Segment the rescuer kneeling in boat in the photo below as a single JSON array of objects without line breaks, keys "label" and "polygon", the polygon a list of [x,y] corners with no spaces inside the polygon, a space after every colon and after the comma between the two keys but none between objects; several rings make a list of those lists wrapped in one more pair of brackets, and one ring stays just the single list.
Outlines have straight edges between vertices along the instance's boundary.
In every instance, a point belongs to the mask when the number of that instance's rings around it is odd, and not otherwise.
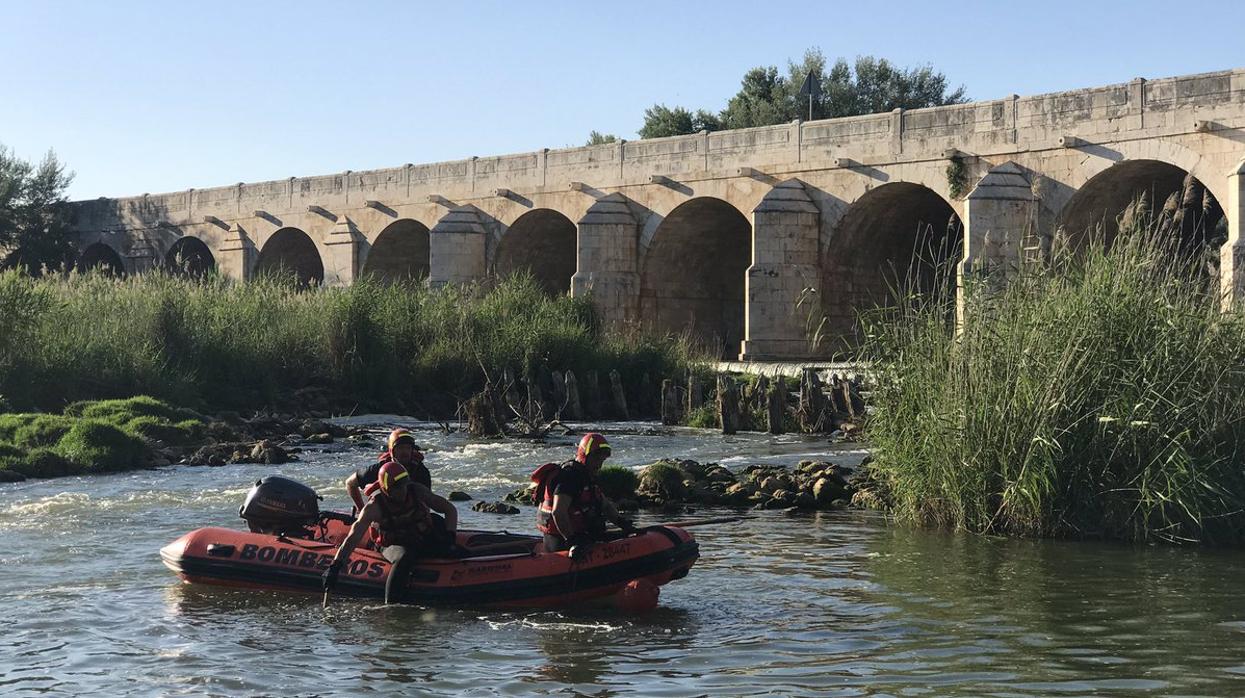
[{"label": "rescuer kneeling in boat", "polygon": [[[385,603],[400,602],[411,565],[417,557],[452,556],[455,552],[455,533],[457,525],[457,513],[453,506],[421,484],[412,480],[409,471],[399,463],[390,461],[380,467],[377,481],[367,486],[364,493],[369,497],[324,575],[326,592],[334,586],[341,569],[348,563],[352,552],[365,532],[369,531],[382,554],[392,565],[385,587]],[[430,512],[434,509],[444,514],[444,524],[440,525]]]},{"label": "rescuer kneeling in boat", "polygon": [[363,494],[364,488],[377,481],[380,469],[386,462],[395,461],[406,469],[414,482],[418,483],[431,490],[431,475],[424,463],[424,455],[417,445],[412,434],[404,428],[395,428],[389,435],[387,441],[387,450],[381,454],[377,461],[366,467],[359,469],[348,477],[345,484],[349,495],[355,504],[356,511],[362,510],[365,505]]},{"label": "rescuer kneeling in boat", "polygon": [[544,535],[545,549],[549,552],[565,550],[604,539],[606,535],[606,521],[613,521],[628,535],[637,531],[631,521],[620,516],[615,506],[602,494],[595,477],[610,454],[610,445],[600,433],[587,433],[579,442],[575,459],[561,464],[547,463],[536,470],[531,477],[536,486],[534,498],[538,505],[537,527]]}]

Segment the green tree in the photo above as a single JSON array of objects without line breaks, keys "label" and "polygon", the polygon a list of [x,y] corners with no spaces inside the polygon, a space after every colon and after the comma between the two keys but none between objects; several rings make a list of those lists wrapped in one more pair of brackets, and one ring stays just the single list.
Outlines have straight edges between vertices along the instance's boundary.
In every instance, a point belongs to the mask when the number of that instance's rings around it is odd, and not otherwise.
[{"label": "green tree", "polygon": [[949,90],[946,76],[927,65],[903,69],[882,58],[863,56],[850,63],[841,57],[831,67],[819,49],[808,49],[799,62],[789,61],[785,75],[775,66],[762,66],[751,69],[742,78],[740,88],[716,118],[702,109],[694,115],[685,108],[657,105],[645,111],[645,122],[638,134],[643,138],[692,133],[703,129],[742,128],[780,124],[809,117],[810,105],[808,97],[799,93],[809,73],[820,86],[820,94],[811,101],[811,118],[818,119],[887,112],[897,108],[911,109],[967,102],[963,86]]},{"label": "green tree", "polygon": [[717,115],[702,109],[694,113],[682,107],[671,108],[660,103],[645,110],[644,123],[637,133],[642,138],[655,138],[696,133],[702,131],[716,131],[723,127]]},{"label": "green tree", "polygon": [[592,129],[585,145],[590,146],[600,145],[617,142],[618,138],[612,134],[605,134]]},{"label": "green tree", "polygon": [[9,149],[0,144],[0,267],[23,266],[36,273],[43,268],[62,268],[72,258],[73,248],[66,194],[72,176],[50,151],[37,166],[19,158]]},{"label": "green tree", "polygon": [[776,66],[753,68],[747,72],[743,78],[740,91],[728,101],[727,107],[723,110],[720,117],[722,125],[726,128],[744,128],[752,126],[782,123],[791,119],[791,99],[790,80],[780,77]]},{"label": "green tree", "polygon": [[946,76],[927,65],[913,68],[899,68],[885,59],[863,56],[856,59],[854,66],[849,66],[846,60],[840,58],[823,80],[822,104],[826,118],[885,112],[898,108],[913,109],[968,102],[963,85],[949,92]]}]

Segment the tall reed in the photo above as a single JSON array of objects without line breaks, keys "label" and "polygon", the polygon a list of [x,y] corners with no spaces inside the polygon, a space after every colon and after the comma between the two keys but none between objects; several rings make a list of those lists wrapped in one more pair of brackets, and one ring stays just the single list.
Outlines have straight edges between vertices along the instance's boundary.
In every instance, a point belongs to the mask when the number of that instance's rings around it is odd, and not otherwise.
[{"label": "tall reed", "polygon": [[1108,250],[1100,241],[1041,265],[1027,265],[1002,283],[995,277],[968,284],[964,291],[964,322],[957,332],[949,294],[907,295],[901,304],[866,316],[866,356],[876,380],[867,434],[877,453],[871,468],[881,499],[903,520],[975,531],[1032,536],[1099,537],[1139,541],[1239,543],[1245,536],[1245,315],[1220,311],[1217,287],[1201,258],[1152,228],[1136,228],[1119,235]]},{"label": "tall reed", "polygon": [[646,335],[634,330],[604,330],[596,320],[591,304],[583,299],[547,296],[531,278],[515,277],[489,287],[430,289],[411,285],[386,285],[365,280],[345,289],[306,290],[273,278],[239,285],[214,276],[197,280],[154,274],[122,279],[92,275],[34,279],[9,271],[0,276],[0,394],[17,408],[56,409],[74,400],[147,394],[185,405],[223,408],[259,406],[285,398],[300,388],[321,388],[359,403],[361,409],[403,409],[442,415],[483,385],[484,377],[511,368],[518,376],[543,366],[553,370],[619,370],[630,385],[646,372],[658,377],[678,373],[699,358],[680,338]]}]

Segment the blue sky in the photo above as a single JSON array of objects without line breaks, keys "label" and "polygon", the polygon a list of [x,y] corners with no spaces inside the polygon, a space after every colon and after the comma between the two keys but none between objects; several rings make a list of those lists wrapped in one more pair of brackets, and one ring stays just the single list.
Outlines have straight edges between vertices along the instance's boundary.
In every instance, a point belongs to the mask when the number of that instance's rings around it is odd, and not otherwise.
[{"label": "blue sky", "polygon": [[820,47],[829,58],[873,54],[905,65],[930,63],[979,100],[1245,66],[1245,2],[960,2],[790,3],[760,2],[671,3],[497,2],[230,2],[0,2],[0,142],[32,160],[51,148],[78,174],[70,192],[73,199],[167,191],[583,144],[591,129],[632,137],[652,103],[720,109],[749,67],[797,59],[807,47]]}]

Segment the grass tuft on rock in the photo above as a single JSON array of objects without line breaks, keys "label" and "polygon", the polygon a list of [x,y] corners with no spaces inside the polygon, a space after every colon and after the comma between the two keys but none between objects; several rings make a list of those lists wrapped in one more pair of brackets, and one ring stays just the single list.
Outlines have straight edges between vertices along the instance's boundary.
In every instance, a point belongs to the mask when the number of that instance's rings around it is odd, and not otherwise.
[{"label": "grass tuft on rock", "polygon": [[606,497],[613,500],[626,499],[634,499],[640,479],[636,472],[630,468],[618,465],[606,465],[601,468],[597,476],[598,483]]},{"label": "grass tuft on rock", "polygon": [[645,467],[640,475],[639,490],[647,494],[659,496],[669,501],[677,501],[682,499],[686,492],[684,481],[689,475],[683,471],[676,462],[665,460],[660,460]]},{"label": "grass tuft on rock", "polygon": [[176,408],[149,397],[141,396],[137,398],[76,403],[62,415],[35,413],[9,414],[0,415],[0,471],[0,480],[53,477],[76,474],[116,472],[144,467],[153,455],[152,446],[160,442],[170,445],[185,445],[202,437],[206,426],[197,419],[187,419],[193,412]]},{"label": "grass tuft on rock", "polygon": [[109,423],[91,419],[81,419],[75,423],[56,445],[55,451],[71,463],[87,473],[101,473],[116,472],[141,468],[150,450],[142,440]]}]

